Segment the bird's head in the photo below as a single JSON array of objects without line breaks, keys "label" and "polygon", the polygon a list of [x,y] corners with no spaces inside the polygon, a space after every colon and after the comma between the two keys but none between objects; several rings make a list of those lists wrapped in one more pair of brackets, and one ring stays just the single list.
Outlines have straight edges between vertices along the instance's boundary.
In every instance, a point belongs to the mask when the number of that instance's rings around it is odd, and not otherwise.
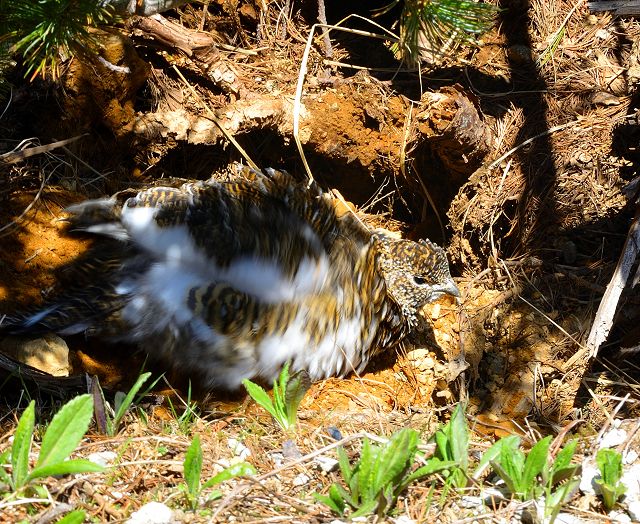
[{"label": "bird's head", "polygon": [[422,306],[435,300],[443,294],[449,294],[456,297],[461,295],[450,274],[446,253],[442,248],[427,240],[413,241],[393,238],[387,234],[375,234],[379,242],[378,249],[378,266],[385,281],[388,295],[395,301],[411,322],[415,320],[415,316]]}]

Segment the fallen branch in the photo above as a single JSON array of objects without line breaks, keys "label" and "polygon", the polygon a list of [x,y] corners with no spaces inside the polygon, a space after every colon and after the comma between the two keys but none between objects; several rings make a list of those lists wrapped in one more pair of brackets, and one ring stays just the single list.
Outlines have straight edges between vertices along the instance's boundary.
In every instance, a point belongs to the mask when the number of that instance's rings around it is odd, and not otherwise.
[{"label": "fallen branch", "polygon": [[636,214],[628,233],[624,248],[612,277],[606,289],[595,317],[586,345],[589,351],[589,359],[595,358],[601,345],[606,339],[611,329],[620,296],[626,285],[633,266],[640,250],[640,209]]},{"label": "fallen branch", "polygon": [[78,140],[83,137],[88,136],[88,132],[84,134],[67,139],[44,145],[29,148],[18,151],[13,151],[0,155],[0,163],[11,164],[19,162],[33,156],[51,151],[61,147],[63,147]]}]

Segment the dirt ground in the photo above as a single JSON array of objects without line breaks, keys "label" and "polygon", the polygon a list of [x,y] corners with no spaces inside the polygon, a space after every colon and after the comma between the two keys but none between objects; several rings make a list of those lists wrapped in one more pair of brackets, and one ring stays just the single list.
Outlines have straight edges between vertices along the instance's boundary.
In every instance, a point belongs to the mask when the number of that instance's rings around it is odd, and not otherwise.
[{"label": "dirt ground", "polygon": [[[315,178],[326,188],[337,189],[374,227],[386,227],[412,238],[428,237],[447,247],[453,274],[463,294],[459,305],[447,297],[425,309],[425,324],[404,353],[379,359],[363,376],[315,383],[301,406],[304,422],[315,427],[333,426],[375,431],[383,419],[391,425],[410,418],[426,429],[435,427],[450,404],[467,397],[477,433],[490,438],[530,428],[544,435],[580,418],[584,434],[593,433],[625,394],[630,396],[619,412],[626,417],[637,416],[637,353],[620,350],[638,345],[638,299],[630,288],[623,295],[614,329],[596,360],[590,359],[584,347],[596,309],[613,272],[635,212],[634,196],[622,191],[637,171],[639,129],[637,109],[640,76],[639,21],[589,13],[585,2],[526,0],[497,3],[503,8],[495,28],[475,48],[465,47],[432,68],[425,67],[420,85],[417,72],[401,67],[382,41],[348,33],[332,32],[333,54],[329,59],[319,37],[313,45],[303,93],[300,137]],[[0,123],[3,145],[10,150],[26,137],[36,136],[41,144],[88,133],[72,145],[0,169],[0,314],[37,303],[55,282],[55,271],[85,251],[88,241],[62,235],[58,220],[65,206],[82,199],[176,179],[206,178],[242,157],[219,129],[228,129],[258,165],[283,168],[303,178],[304,170],[292,137],[294,97],[312,10],[306,4],[282,27],[274,4],[259,21],[257,3],[240,1],[243,7],[232,17],[220,2],[212,2],[207,16],[195,6],[168,13],[167,18],[189,29],[203,28],[225,45],[213,59],[152,43],[151,29],[130,22],[120,35],[105,35],[105,57],[114,64],[131,68],[127,77],[97,64],[69,63],[60,87],[41,81],[28,85],[18,79],[14,98]],[[109,388],[124,388],[135,379],[138,369],[131,365],[131,348],[113,351],[97,341],[71,340],[75,373],[96,373]],[[243,398],[220,398],[214,393],[206,398],[206,409],[219,421],[256,409]],[[343,17],[339,3],[326,2],[330,23]],[[346,26],[374,31],[373,27],[351,19]],[[357,71],[336,62],[369,69]]]}]

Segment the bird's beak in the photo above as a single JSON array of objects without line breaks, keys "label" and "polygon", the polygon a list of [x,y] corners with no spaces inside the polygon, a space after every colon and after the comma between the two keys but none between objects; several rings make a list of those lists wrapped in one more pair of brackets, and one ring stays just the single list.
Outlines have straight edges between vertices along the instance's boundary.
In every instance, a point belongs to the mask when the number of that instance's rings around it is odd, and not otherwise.
[{"label": "bird's beak", "polygon": [[453,279],[449,278],[445,283],[434,287],[435,290],[440,293],[445,293],[453,296],[459,299],[461,296],[460,292]]}]

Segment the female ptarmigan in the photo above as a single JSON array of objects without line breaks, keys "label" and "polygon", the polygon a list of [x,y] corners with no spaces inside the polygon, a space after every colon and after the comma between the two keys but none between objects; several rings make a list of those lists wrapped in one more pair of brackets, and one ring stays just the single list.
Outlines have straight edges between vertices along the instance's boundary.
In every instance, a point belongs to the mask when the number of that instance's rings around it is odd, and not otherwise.
[{"label": "female ptarmigan", "polygon": [[261,378],[272,382],[285,361],[291,361],[291,370],[306,369],[313,380],[361,371],[373,356],[400,343],[415,323],[421,307],[444,293],[458,296],[443,249],[426,240],[414,242],[367,230],[350,213],[339,215],[330,196],[313,185],[299,184],[286,173],[267,169],[264,175],[244,168],[232,182],[209,181],[185,184],[179,188],[156,187],[139,192],[121,204],[116,198],[86,201],[69,209],[71,229],[96,235],[93,247],[83,261],[71,267],[67,285],[58,296],[35,313],[6,318],[0,330],[16,333],[53,331],[62,334],[82,333],[135,343],[151,357],[168,363],[179,371],[202,379],[207,387],[236,388],[244,378]]}]

